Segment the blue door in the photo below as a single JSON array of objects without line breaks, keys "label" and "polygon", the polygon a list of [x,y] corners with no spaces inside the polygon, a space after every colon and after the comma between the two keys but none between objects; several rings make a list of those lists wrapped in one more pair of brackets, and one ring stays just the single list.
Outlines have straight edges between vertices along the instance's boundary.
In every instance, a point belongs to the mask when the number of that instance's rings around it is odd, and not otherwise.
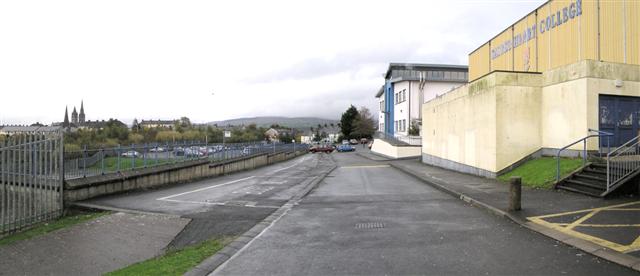
[{"label": "blue door", "polygon": [[[599,95],[599,129],[602,131],[609,132],[614,134],[610,141],[612,147],[619,146],[632,139],[638,135],[639,126],[640,104],[640,97],[613,96],[605,95]],[[601,139],[601,145],[606,146],[607,139]]]}]

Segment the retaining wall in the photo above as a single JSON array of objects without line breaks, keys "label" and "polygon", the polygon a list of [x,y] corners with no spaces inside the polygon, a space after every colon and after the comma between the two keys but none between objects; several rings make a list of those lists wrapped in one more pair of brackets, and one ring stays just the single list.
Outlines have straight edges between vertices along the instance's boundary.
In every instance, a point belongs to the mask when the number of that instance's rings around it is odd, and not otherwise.
[{"label": "retaining wall", "polygon": [[200,179],[213,177],[239,171],[254,169],[263,166],[287,160],[308,153],[305,151],[273,153],[248,156],[214,163],[207,160],[197,160],[136,170],[69,180],[65,181],[64,194],[64,200],[65,204],[76,201],[88,199],[100,196],[130,191],[157,187],[170,184],[185,183]]}]

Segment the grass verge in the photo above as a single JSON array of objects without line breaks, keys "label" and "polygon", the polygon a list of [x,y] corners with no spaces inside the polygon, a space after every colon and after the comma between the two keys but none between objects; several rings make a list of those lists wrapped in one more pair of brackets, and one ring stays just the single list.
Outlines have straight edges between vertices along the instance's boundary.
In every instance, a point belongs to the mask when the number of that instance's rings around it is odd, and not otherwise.
[{"label": "grass verge", "polygon": [[32,238],[38,236],[60,229],[65,228],[87,221],[95,219],[102,216],[111,213],[109,212],[98,212],[96,213],[85,213],[65,216],[57,220],[48,222],[40,223],[29,229],[28,230],[9,235],[1,239],[0,240],[0,246],[11,244],[11,243]]},{"label": "grass verge", "polygon": [[130,266],[105,274],[111,276],[146,275],[182,275],[201,262],[223,248],[223,247],[233,239],[227,238],[221,238],[208,240],[196,245],[188,247],[178,250],[170,251],[163,255],[158,257],[134,264]]},{"label": "grass verge", "polygon": [[[557,167],[556,159],[552,157],[542,157],[535,159],[526,162],[520,166],[506,174],[499,176],[498,179],[502,181],[508,182],[511,176],[518,176],[522,177],[522,185],[535,188],[543,188],[547,189],[551,188],[556,179],[556,165]],[[582,159],[562,158],[561,157],[560,168],[561,177],[565,176],[582,166]]]}]

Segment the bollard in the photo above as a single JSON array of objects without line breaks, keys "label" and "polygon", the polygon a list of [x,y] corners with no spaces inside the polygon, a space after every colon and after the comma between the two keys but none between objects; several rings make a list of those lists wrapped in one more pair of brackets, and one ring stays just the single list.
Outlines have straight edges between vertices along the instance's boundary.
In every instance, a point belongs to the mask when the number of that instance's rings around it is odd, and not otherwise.
[{"label": "bollard", "polygon": [[510,178],[510,186],[509,207],[509,211],[517,211],[521,210],[521,177],[517,176],[515,176]]}]

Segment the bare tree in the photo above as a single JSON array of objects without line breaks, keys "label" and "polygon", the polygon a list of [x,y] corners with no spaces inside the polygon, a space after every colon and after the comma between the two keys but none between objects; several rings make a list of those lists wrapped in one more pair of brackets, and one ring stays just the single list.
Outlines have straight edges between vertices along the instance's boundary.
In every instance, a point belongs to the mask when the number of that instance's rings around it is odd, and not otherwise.
[{"label": "bare tree", "polygon": [[375,131],[375,123],[370,111],[365,107],[361,107],[354,121],[354,136],[362,138],[371,138]]}]

